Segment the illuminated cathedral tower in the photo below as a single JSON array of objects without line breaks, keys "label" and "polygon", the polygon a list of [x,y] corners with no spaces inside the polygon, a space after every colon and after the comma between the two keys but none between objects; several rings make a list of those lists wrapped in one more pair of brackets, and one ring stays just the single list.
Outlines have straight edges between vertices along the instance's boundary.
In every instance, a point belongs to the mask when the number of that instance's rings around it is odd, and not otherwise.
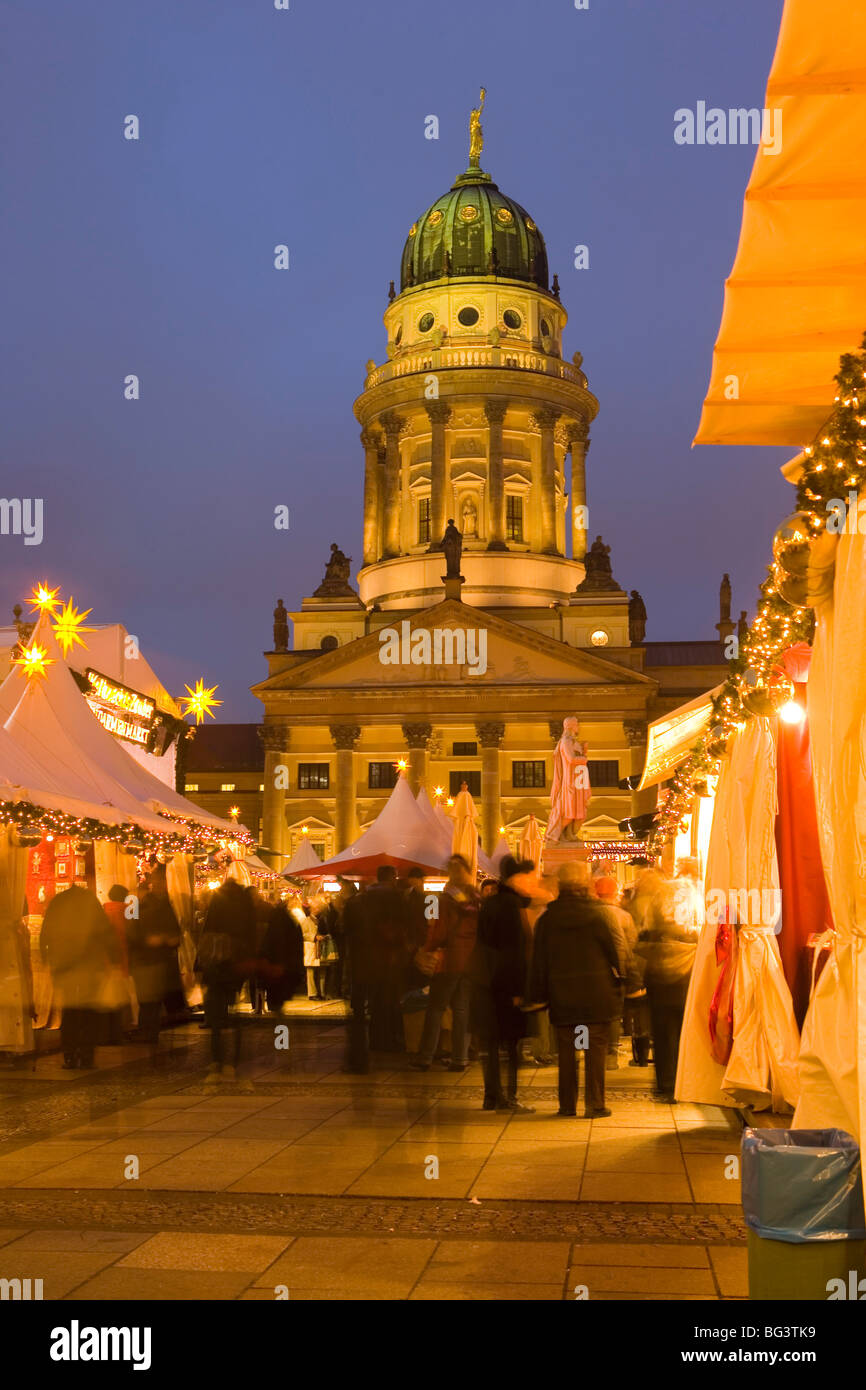
[{"label": "illuminated cathedral tower", "polygon": [[567,317],[555,275],[550,286],[544,240],[533,218],[480,168],[480,111],[474,112],[469,169],[410,226],[402,256],[399,294],[392,288],[385,316],[387,361],[381,367],[369,362],[364,391],[354,405],[365,453],[363,563],[358,580],[364,606],[388,610],[429,606],[442,600],[440,540],[450,517],[463,534],[463,602],[484,607],[509,608],[567,602],[583,578],[586,547],[585,457],[589,426],[598,409],[576,353],[572,362],[563,360],[562,343]]}]

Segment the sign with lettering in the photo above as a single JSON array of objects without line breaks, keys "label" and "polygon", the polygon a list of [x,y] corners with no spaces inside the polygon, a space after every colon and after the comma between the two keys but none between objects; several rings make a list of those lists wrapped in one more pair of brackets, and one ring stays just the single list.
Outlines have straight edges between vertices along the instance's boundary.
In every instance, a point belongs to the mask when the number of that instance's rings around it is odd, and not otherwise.
[{"label": "sign with lettering", "polygon": [[106,729],[117,737],[146,746],[152,734],[155,711],[155,701],[106,677],[93,669],[88,669],[86,674],[89,685],[85,698],[96,716]]}]

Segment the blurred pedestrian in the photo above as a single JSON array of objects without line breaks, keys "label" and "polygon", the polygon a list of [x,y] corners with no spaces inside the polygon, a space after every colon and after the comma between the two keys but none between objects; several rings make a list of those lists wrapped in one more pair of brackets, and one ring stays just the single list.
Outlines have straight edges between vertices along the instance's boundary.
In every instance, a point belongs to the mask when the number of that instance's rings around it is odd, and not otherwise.
[{"label": "blurred pedestrian", "polygon": [[626,994],[636,975],[634,954],[638,933],[632,917],[619,904],[619,890],[615,877],[602,875],[595,879],[593,884],[595,895],[602,908],[619,957],[619,1005],[616,1016],[611,1020],[606,1067],[611,1070],[619,1069],[619,1042],[623,1025],[623,1016]]},{"label": "blurred pedestrian", "polygon": [[605,1064],[610,1022],[619,1009],[619,957],[603,911],[591,897],[589,867],[580,863],[564,863],[559,869],[559,897],[546,908],[536,927],[531,976],[531,997],[538,1002],[547,1002],[558,1042],[559,1080],[559,1116],[575,1117],[578,1091],[578,1056],[582,1052],[585,1059],[584,1118],[600,1118],[611,1114],[605,1103]]},{"label": "blurred pedestrian", "polygon": [[134,901],[125,885],[114,884],[109,891],[107,900],[104,904],[104,910],[114,930],[119,955],[113,974],[117,992],[115,1006],[106,1011],[102,1030],[103,1040],[109,1045],[121,1045],[124,1038],[124,1030],[128,1031],[132,1024],[129,959],[127,936],[127,900]]},{"label": "blurred pedestrian", "polygon": [[[199,940],[196,967],[201,977],[204,990],[205,1022],[211,1033],[211,1063],[208,1069],[209,1082],[220,1078],[235,1080],[241,1052],[240,1016],[234,1009],[240,988],[256,967],[256,918],[254,905],[247,890],[234,879],[228,878],[213,895]],[[233,1036],[232,1061],[226,1063],[223,1035],[230,1028]]]},{"label": "blurred pedestrian", "polygon": [[428,923],[424,951],[436,957],[434,972],[430,978],[430,994],[417,1058],[411,1064],[415,1070],[429,1071],[438,1043],[444,1012],[450,1007],[452,1014],[452,1046],[449,1072],[462,1072],[467,1068],[468,1020],[471,985],[469,969],[476,942],[480,901],[469,865],[460,854],[450,856],[447,865],[448,879],[439,899],[438,917]]},{"label": "blurred pedestrian", "polygon": [[40,954],[50,970],[55,993],[61,1008],[60,1030],[65,1069],[93,1068],[100,1004],[105,980],[112,967],[119,963],[120,953],[115,932],[95,893],[89,888],[73,885],[52,897],[45,912],[40,935]]},{"label": "blurred pedestrian", "polygon": [[[517,1097],[518,1045],[526,1030],[526,1016],[521,1009],[526,991],[527,971],[526,930],[523,912],[530,900],[514,888],[513,879],[535,870],[532,861],[521,861],[508,854],[501,861],[499,891],[483,901],[480,908],[476,948],[471,961],[472,984],[471,1011],[472,1024],[480,1039],[484,1080],[483,1109],[500,1109],[532,1114],[532,1108],[521,1104]],[[507,1070],[505,1089],[501,1084],[500,1045],[505,1049]]]},{"label": "blurred pedestrian", "polygon": [[159,864],[152,871],[137,904],[137,915],[133,915],[126,926],[130,968],[139,1004],[139,1022],[131,1040],[152,1044],[158,1042],[164,1003],[167,997],[182,991],[177,952],[181,937],[180,926],[169,899],[165,867]]},{"label": "blurred pedestrian", "polygon": [[291,999],[301,986],[304,978],[303,954],[304,948],[303,935],[299,924],[289,911],[285,901],[279,897],[271,907],[261,948],[261,960],[259,973],[264,982],[266,1004],[269,1012],[279,1014],[287,1001]]},{"label": "blurred pedestrian", "polygon": [[645,926],[639,937],[636,951],[646,962],[645,977],[656,1078],[656,1094],[670,1102],[674,1100],[679,1043],[690,977],[694,963],[701,920],[700,888],[689,874],[663,883],[651,901],[645,916]]}]

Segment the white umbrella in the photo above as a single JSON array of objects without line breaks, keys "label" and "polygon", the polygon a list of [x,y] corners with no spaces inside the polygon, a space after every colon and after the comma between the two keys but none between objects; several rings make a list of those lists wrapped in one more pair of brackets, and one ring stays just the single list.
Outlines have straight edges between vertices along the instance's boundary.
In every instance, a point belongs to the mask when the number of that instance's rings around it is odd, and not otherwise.
[{"label": "white umbrella", "polygon": [[532,860],[537,872],[540,868],[543,846],[542,837],[534,813],[531,813],[520,839],[519,849],[521,858]]},{"label": "white umbrella", "polygon": [[477,876],[478,866],[478,837],[477,824],[478,814],[472,797],[465,782],[463,784],[453,807],[454,825],[451,853],[462,855],[471,869],[473,878]]}]

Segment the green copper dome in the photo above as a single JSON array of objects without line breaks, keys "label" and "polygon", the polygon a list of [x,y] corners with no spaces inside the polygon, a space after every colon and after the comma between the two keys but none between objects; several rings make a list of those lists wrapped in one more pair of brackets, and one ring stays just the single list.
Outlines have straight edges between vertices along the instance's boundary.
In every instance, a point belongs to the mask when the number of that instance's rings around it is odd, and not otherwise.
[{"label": "green copper dome", "polygon": [[401,261],[401,291],[444,278],[474,278],[491,275],[530,283],[548,291],[548,265],[544,241],[535,223],[521,206],[503,194],[489,176],[478,167],[471,167],[410,228]]}]

